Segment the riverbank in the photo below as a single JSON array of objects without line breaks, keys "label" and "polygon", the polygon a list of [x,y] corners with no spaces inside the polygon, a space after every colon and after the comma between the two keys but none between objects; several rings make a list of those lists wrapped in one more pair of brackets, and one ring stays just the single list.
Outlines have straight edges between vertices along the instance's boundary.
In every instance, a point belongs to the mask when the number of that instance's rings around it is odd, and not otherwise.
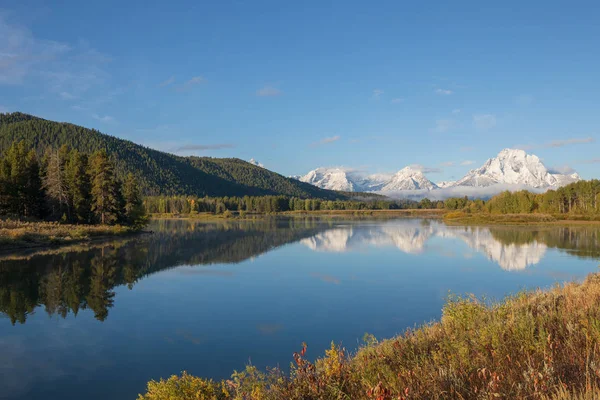
[{"label": "riverbank", "polygon": [[466,213],[459,210],[454,212],[446,212],[443,216],[443,220],[448,223],[455,224],[478,225],[569,225],[592,224],[600,224],[600,217],[593,216],[573,215],[563,214],[559,215],[541,214],[534,213],[524,214],[501,214],[479,213]]},{"label": "riverbank", "polygon": [[0,220],[0,252],[41,247],[61,246],[66,245],[125,236],[141,232],[129,227],[118,225],[113,226],[103,225],[79,225],[61,224],[53,222],[25,222],[10,220]]},{"label": "riverbank", "polygon": [[447,211],[442,209],[388,209],[384,210],[328,210],[306,211],[292,211],[269,213],[260,213],[232,212],[217,214],[207,212],[187,214],[161,213],[150,214],[151,219],[188,219],[211,220],[236,219],[251,219],[276,216],[299,217],[310,217],[314,216],[323,217],[380,217],[384,216],[389,217],[408,217],[431,218],[442,218]]},{"label": "riverbank", "polygon": [[148,384],[147,393],[139,396],[137,400],[230,399],[399,399],[486,398],[587,399],[600,398],[600,274],[592,274],[582,283],[568,283],[545,291],[539,290],[513,296],[498,304],[489,304],[471,297],[450,299],[444,307],[441,320],[407,332],[401,336],[380,342],[367,337],[365,345],[353,356],[333,344],[323,357],[312,363],[307,359],[306,346],[294,353],[292,370],[289,375],[277,370],[262,372],[251,366],[242,372],[233,374],[231,379],[217,382],[184,374]]}]

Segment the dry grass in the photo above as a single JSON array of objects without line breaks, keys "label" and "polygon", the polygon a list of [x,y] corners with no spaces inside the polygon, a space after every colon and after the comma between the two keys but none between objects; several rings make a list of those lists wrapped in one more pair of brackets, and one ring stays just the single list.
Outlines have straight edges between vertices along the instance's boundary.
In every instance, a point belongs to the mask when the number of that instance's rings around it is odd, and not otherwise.
[{"label": "dry grass", "polygon": [[117,236],[128,234],[132,232],[131,228],[120,226],[94,225],[75,225],[61,224],[53,222],[24,222],[12,220],[0,220],[0,250],[7,250],[15,248],[20,248],[35,247],[47,245],[55,245],[71,243],[77,243],[95,238]]},{"label": "dry grass", "polygon": [[295,354],[291,373],[287,376],[278,371],[259,372],[253,366],[240,373],[235,373],[230,380],[216,382],[186,375],[149,383],[147,393],[138,400],[219,399],[374,399],[381,400],[404,399],[600,399],[600,301],[600,274],[592,274],[582,284],[570,283],[550,290],[521,293],[499,304],[490,305],[472,297],[451,299],[444,308],[441,321],[408,331],[404,335],[378,343],[374,339],[352,356],[333,344],[324,357],[311,364],[305,357],[305,349]]},{"label": "dry grass", "polygon": [[501,214],[479,213],[468,213],[460,211],[447,212],[443,217],[445,222],[452,224],[499,225],[549,225],[596,224],[600,223],[597,217],[591,216],[583,216],[563,214],[559,215],[540,214],[536,213],[526,214]]}]

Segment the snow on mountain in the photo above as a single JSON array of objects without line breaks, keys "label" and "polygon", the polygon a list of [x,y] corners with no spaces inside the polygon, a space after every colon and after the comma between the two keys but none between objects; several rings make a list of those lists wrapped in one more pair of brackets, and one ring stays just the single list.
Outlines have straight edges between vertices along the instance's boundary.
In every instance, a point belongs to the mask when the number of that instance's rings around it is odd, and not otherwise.
[{"label": "snow on mountain", "polygon": [[437,182],[436,184],[438,187],[439,188],[445,188],[454,186],[456,183],[456,181],[439,181],[441,182]]},{"label": "snow on mountain", "polygon": [[556,174],[550,173],[541,161],[537,156],[528,154],[524,151],[519,149],[504,149],[495,157],[490,159],[480,168],[471,170],[461,179],[456,182],[454,186],[484,187],[499,184],[521,185],[536,188],[558,187],[579,180],[579,176],[575,173],[570,175]]},{"label": "snow on mountain", "polygon": [[358,172],[348,170],[341,168],[318,168],[301,177],[296,178],[303,182],[309,183],[324,189],[348,191],[386,192],[404,190],[431,190],[437,187],[433,182],[426,178],[421,170],[410,167],[406,167],[391,176],[386,174],[375,174],[366,176],[362,175]]},{"label": "snow on mountain", "polygon": [[263,168],[264,168],[264,165],[261,163],[260,163],[253,158],[251,158],[248,162],[253,165]]},{"label": "snow on mountain", "polygon": [[347,171],[341,168],[318,168],[311,171],[307,174],[299,178],[300,181],[312,184],[323,189],[343,191],[356,191],[356,184],[351,180]]},{"label": "snow on mountain", "polygon": [[444,198],[452,196],[490,196],[498,193],[503,190],[512,190],[529,188],[542,190],[550,188],[556,188],[580,180],[578,173],[567,174],[555,173],[548,170],[537,156],[528,154],[524,150],[514,149],[504,149],[495,157],[490,159],[481,167],[470,171],[461,179],[457,181],[442,181],[435,184],[426,177],[420,168],[408,166],[393,175],[380,174],[366,175],[358,171],[341,168],[318,168],[303,176],[294,176],[293,178],[325,189],[345,191],[378,192],[387,196]]},{"label": "snow on mountain", "polygon": [[378,191],[386,182],[387,176],[383,175],[374,175],[364,176],[357,172],[342,168],[318,168],[303,176],[297,177],[292,177],[304,182],[309,183],[324,189],[346,191]]},{"label": "snow on mountain", "polygon": [[406,190],[423,190],[421,189],[430,190],[435,189],[438,187],[426,177],[421,170],[407,166],[395,174],[380,190],[382,192]]}]

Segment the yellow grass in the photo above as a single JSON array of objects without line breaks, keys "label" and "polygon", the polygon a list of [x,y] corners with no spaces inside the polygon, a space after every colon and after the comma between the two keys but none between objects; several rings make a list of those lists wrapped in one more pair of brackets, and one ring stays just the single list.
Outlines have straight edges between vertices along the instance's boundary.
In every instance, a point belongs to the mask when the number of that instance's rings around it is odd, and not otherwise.
[{"label": "yellow grass", "polygon": [[538,290],[513,296],[498,304],[489,304],[472,297],[450,299],[444,308],[441,320],[379,343],[373,338],[369,338],[366,345],[352,356],[334,344],[323,357],[312,364],[302,350],[295,355],[290,375],[277,370],[262,372],[251,366],[241,373],[234,373],[230,379],[217,382],[184,374],[148,384],[147,393],[139,396],[139,400],[228,399],[304,399],[374,399],[381,400],[404,399],[599,399],[600,369],[600,274],[591,274],[582,284],[570,283],[545,291]]},{"label": "yellow grass", "polygon": [[102,237],[118,236],[128,234],[133,232],[131,228],[118,225],[114,226],[100,225],[77,225],[61,224],[54,222],[24,222],[12,220],[0,220],[0,251],[14,248],[75,243]]}]

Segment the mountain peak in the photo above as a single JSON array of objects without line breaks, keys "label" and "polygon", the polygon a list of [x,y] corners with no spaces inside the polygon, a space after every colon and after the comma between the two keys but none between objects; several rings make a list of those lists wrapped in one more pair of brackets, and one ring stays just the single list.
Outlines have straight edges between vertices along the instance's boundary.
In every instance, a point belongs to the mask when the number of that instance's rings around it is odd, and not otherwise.
[{"label": "mountain peak", "polygon": [[499,152],[496,157],[488,159],[482,167],[472,170],[460,180],[456,182],[455,186],[461,186],[484,187],[499,184],[521,185],[536,188],[544,188],[561,186],[574,181],[579,180],[579,176],[556,174],[549,172],[538,156],[530,154],[521,149],[514,149],[506,148]]},{"label": "mountain peak", "polygon": [[381,191],[390,191],[413,190],[431,190],[437,188],[435,184],[428,179],[427,179],[422,170],[413,166],[406,166],[397,172],[381,189]]}]

